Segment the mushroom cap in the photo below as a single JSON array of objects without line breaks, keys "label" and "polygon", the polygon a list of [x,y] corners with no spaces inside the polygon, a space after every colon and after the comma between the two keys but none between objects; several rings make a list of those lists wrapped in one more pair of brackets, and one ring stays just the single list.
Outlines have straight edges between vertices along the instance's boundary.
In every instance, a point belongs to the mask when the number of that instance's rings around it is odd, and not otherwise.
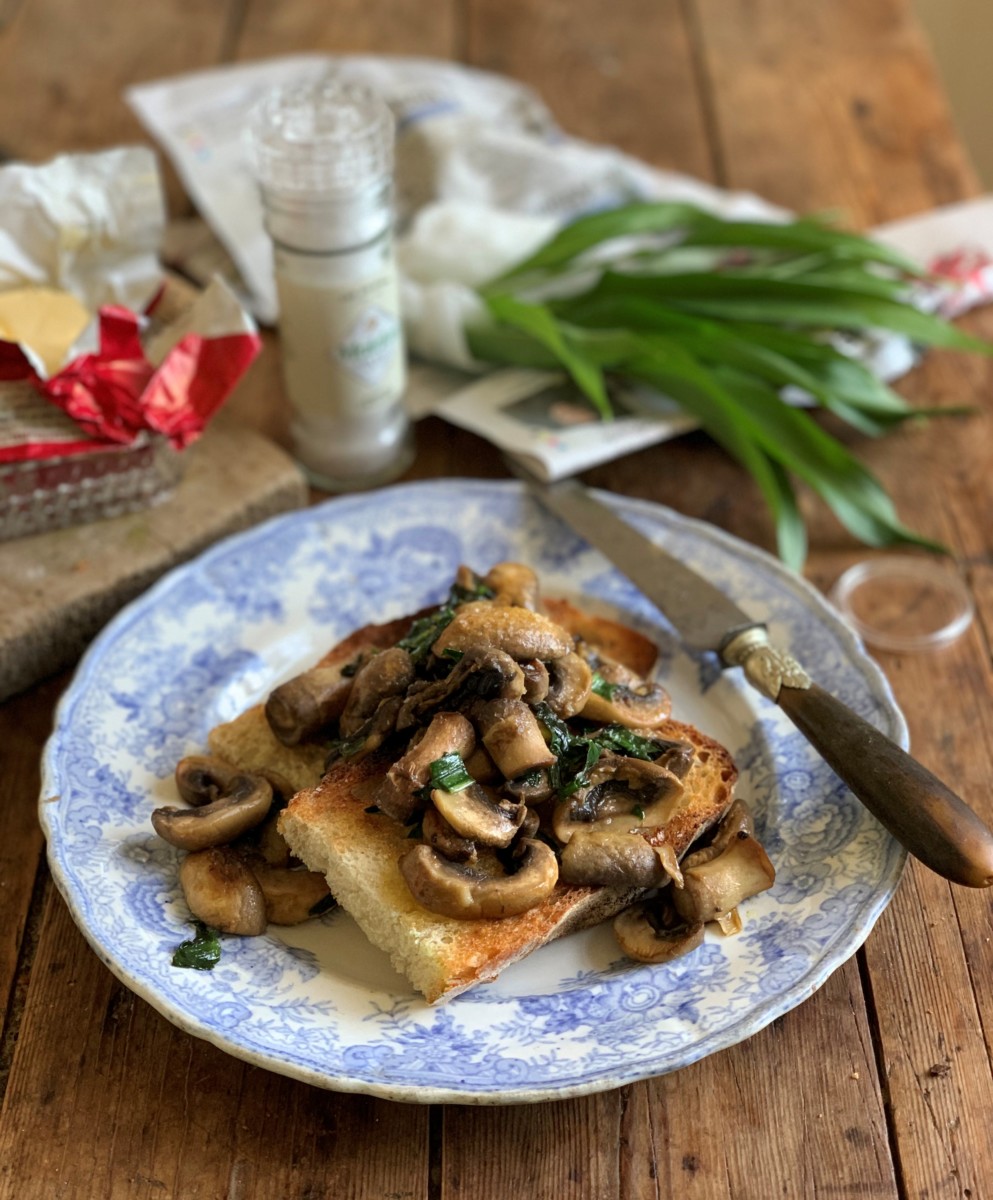
[{"label": "mushroom cap", "polygon": [[489,601],[472,601],[461,605],[432,647],[435,654],[440,656],[448,650],[466,651],[487,648],[499,649],[518,662],[527,662],[536,658],[546,662],[559,658],[573,649],[572,635],[545,615],[524,608],[495,604]]},{"label": "mushroom cap", "polygon": [[185,802],[195,807],[200,807],[213,802],[229,789],[235,777],[241,773],[238,768],[218,757],[207,755],[189,755],[178,761],[174,774],[175,783],[180,796]]},{"label": "mushroom cap", "polygon": [[448,753],[457,752],[465,761],[471,754],[476,744],[475,730],[469,720],[461,714],[452,712],[440,712],[435,715],[421,737],[410,745],[406,753],[391,766],[376,793],[376,802],[386,814],[404,823],[424,806],[424,801],[415,794],[429,782],[431,764]]},{"label": "mushroom cap", "polygon": [[534,773],[534,777],[530,775],[507,781],[503,784],[503,790],[507,795],[529,804],[540,804],[553,797],[554,791],[550,775],[547,769],[540,769]]},{"label": "mushroom cap", "polygon": [[700,922],[679,922],[669,925],[657,916],[658,908],[650,902],[643,902],[630,907],[617,915],[613,924],[614,934],[626,955],[637,961],[649,963],[662,963],[684,955],[697,948],[704,939],[704,924]]},{"label": "mushroom cap", "polygon": [[498,649],[484,647],[466,650],[446,677],[432,682],[416,681],[408,691],[397,720],[397,729],[402,730],[428,722],[435,713],[457,709],[477,699],[508,698],[519,698],[526,692],[523,668],[509,655]]},{"label": "mushroom cap", "polygon": [[416,901],[430,911],[459,920],[493,919],[520,914],[540,904],[552,891],[558,878],[558,864],[552,849],[541,841],[526,841],[516,872],[506,875],[499,863],[455,864],[446,859],[429,846],[420,844],[399,859],[400,870]]},{"label": "mushroom cap", "polygon": [[617,723],[634,728],[650,729],[659,726],[669,718],[671,710],[671,698],[662,685],[656,682],[644,682],[636,686],[618,684],[609,699],[591,691],[580,713],[584,719],[604,723]]},{"label": "mushroom cap", "polygon": [[288,746],[296,745],[301,741],[316,734],[339,719],[344,711],[352,689],[353,679],[342,674],[342,663],[334,666],[320,667],[301,673],[280,685],[271,692],[265,704],[264,711],[268,725],[278,740]]},{"label": "mushroom cap", "polygon": [[561,852],[560,875],[563,881],[572,884],[651,888],[656,887],[667,881],[668,876],[656,851],[639,834],[616,831],[590,830],[576,832]]},{"label": "mushroom cap", "polygon": [[683,792],[682,780],[656,762],[604,753],[591,771],[587,785],[559,802],[554,811],[552,820],[553,832],[560,843],[566,845],[576,832],[598,830],[629,832],[636,828],[664,826],[677,808]]},{"label": "mushroom cap", "polygon": [[456,833],[483,846],[502,848],[509,846],[525,816],[525,804],[496,797],[476,782],[454,793],[436,787],[430,794],[435,808]]},{"label": "mushroom cap", "polygon": [[494,591],[493,602],[497,604],[517,606],[532,610],[538,608],[539,596],[539,582],[536,573],[530,566],[516,562],[502,562],[492,566],[483,578],[483,582]]},{"label": "mushroom cap", "polygon": [[423,814],[421,828],[424,841],[435,849],[445,857],[456,862],[475,862],[478,856],[475,840],[459,835],[434,807],[428,807]]},{"label": "mushroom cap", "polygon": [[239,773],[231,775],[223,792],[211,803],[185,810],[170,806],[160,807],[153,811],[151,818],[154,829],[165,840],[178,848],[194,851],[229,843],[261,823],[269,813],[273,800],[273,790],[268,781],[259,775]]},{"label": "mushroom cap", "polygon": [[188,906],[192,914],[208,925],[224,933],[251,936],[264,933],[267,922],[265,898],[256,876],[234,849],[224,846],[204,849],[188,854],[180,865],[179,880]]},{"label": "mushroom cap", "polygon": [[483,743],[495,763],[506,779],[515,779],[532,770],[553,765],[558,760],[545,741],[541,728],[532,709],[521,700],[497,699],[478,703],[473,707],[472,714],[482,732]]}]

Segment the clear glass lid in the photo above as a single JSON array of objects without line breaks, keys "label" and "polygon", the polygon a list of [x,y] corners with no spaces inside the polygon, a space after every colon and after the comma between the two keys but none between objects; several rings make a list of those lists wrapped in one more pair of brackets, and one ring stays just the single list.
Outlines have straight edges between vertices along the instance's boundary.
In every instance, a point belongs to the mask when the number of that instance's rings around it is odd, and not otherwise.
[{"label": "clear glass lid", "polygon": [[937,648],[949,644],[964,633],[974,617],[974,605],[968,587],[955,565],[950,561],[905,555],[880,557],[861,562],[848,569],[835,583],[830,598],[867,644],[887,650],[913,651]]}]

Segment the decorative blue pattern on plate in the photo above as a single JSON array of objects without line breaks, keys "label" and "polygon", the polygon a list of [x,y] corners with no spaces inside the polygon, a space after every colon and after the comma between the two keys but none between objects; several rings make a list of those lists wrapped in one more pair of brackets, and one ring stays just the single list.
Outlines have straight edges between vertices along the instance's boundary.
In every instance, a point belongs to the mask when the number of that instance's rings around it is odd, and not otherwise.
[{"label": "decorative blue pattern on plate", "polygon": [[[746,1038],[809,996],[863,941],[898,884],[905,855],[777,710],[732,673],[717,673],[708,657],[687,655],[651,605],[593,551],[543,513],[517,484],[451,480],[416,484],[345,498],[283,517],[235,537],[170,574],[118,616],[93,645],[64,698],[45,757],[41,811],[54,876],[87,940],[115,974],[177,1025],[248,1061],[319,1085],[406,1100],[499,1103],[561,1097],[604,1089],[675,1069]],[[638,626],[661,644],[660,674],[673,695],[675,713],[726,743],[742,768],[738,793],[750,800],[779,875],[774,889],[744,905],[745,932],[729,940],[712,933],[696,954],[668,965],[645,966],[621,960],[608,927],[557,942],[443,1008],[426,1007],[342,912],[253,939],[225,939],[222,961],[212,973],[174,969],[170,951],[190,933],[173,850],[150,833],[149,814],[174,797],[171,772],[180,755],[203,748],[208,728],[239,713],[361,623],[388,619],[441,599],[460,561],[481,569],[508,557],[533,563],[548,593],[570,595]],[[641,530],[714,580],[798,653],[819,681],[904,745],[907,733],[884,678],[851,633],[813,590],[760,551],[649,503],[605,497]]]}]

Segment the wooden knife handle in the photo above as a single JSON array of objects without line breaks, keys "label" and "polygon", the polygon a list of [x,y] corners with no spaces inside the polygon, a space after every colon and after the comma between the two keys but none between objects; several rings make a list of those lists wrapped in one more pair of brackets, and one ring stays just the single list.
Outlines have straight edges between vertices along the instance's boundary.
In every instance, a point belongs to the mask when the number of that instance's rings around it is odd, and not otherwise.
[{"label": "wooden knife handle", "polygon": [[993,833],[957,795],[891,740],[819,686],[813,683],[806,687],[781,686],[776,702],[849,788],[908,851],[933,871],[956,883],[978,888],[993,885]]}]

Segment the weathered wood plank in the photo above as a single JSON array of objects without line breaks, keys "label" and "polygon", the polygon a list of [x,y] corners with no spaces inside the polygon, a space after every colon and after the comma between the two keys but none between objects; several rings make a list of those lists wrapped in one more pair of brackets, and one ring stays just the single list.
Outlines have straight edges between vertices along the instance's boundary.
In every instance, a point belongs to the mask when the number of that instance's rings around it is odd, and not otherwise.
[{"label": "weathered wood plank", "polygon": [[[800,209],[836,206],[854,225],[865,226],[962,197],[975,190],[975,177],[959,145],[920,36],[901,3],[813,5],[757,3],[718,4],[702,0],[699,9],[729,181]],[[983,1115],[993,1107],[989,1056],[982,1029],[989,1028],[989,897],[955,890],[915,865],[865,949],[902,1195],[974,1195],[993,1174],[993,1160]],[[907,523],[982,561],[988,549],[989,408],[984,418],[906,430],[873,445],[846,438],[883,480]],[[955,646],[937,655],[885,656],[882,660],[909,720],[914,751],[931,768],[945,772],[989,820],[993,809],[986,797],[993,761],[988,717],[989,645],[980,626]],[[945,355],[934,355],[901,386],[919,404],[988,395],[989,366]],[[813,554],[810,575],[826,586],[858,553],[849,545],[845,552]],[[814,545],[826,548],[823,517],[818,516]],[[782,153],[790,144],[798,146],[795,157]]]},{"label": "weathered wood plank", "polygon": [[86,944],[53,886],[49,886],[44,924],[0,1125],[0,1196],[18,1200],[50,1200],[52,1196],[174,1200],[213,1200],[219,1196],[281,1200],[288,1196],[347,1196],[355,1200],[380,1200],[388,1196],[425,1200],[429,1191],[425,1108],[326,1092],[247,1065],[175,1029],[108,973]]},{"label": "weathered wood plank", "polygon": [[[36,804],[40,786],[39,758],[51,726],[52,709],[65,680],[53,680],[29,695],[0,707],[0,744],[3,748],[3,770],[0,774],[0,1012],[6,1014],[0,1023],[4,1039],[0,1043],[0,1098],[5,1085],[11,1052],[19,1030],[19,1016],[28,977],[33,946],[24,944],[34,885],[43,849],[43,840],[37,818]],[[20,965],[20,985],[15,989]]]},{"label": "weathered wood plank", "polygon": [[[630,1137],[631,1148],[642,1152],[627,1156],[630,1165],[647,1159],[654,1141],[655,1160],[640,1189],[623,1194],[638,1196],[686,1196],[686,1200],[783,1196],[795,1200],[812,1200],[840,1193],[896,1198],[898,1194],[889,1152],[885,1115],[876,1081],[876,1070],[857,964],[852,960],[828,979],[814,1000],[776,1020],[764,1033],[683,1071],[645,1084],[648,1094]],[[647,1119],[652,1133],[643,1131]]]},{"label": "weathered wood plank", "polygon": [[[69,151],[89,151],[125,143],[149,141],[121,95],[127,85],[214,65],[220,60],[240,7],[239,0],[204,5],[188,0],[143,6],[140,18],[130,0],[112,0],[84,9],[72,0],[22,0],[0,31],[0,150],[5,156],[35,162]],[[168,198],[175,214],[189,209],[175,172],[162,161]]]},{"label": "weathered wood plank", "polygon": [[708,178],[713,174],[712,153],[682,6],[677,0],[632,0],[604,5],[593,0],[502,0],[468,0],[465,56],[471,64],[512,76],[532,86],[541,95],[564,130],[571,135],[618,147],[657,165]]},{"label": "weathered wood plank", "polygon": [[236,40],[233,57],[240,59],[304,52],[392,54],[431,56],[445,59],[457,56],[460,29],[459,6],[454,0],[438,0],[428,5],[412,0],[339,0],[333,5],[286,3],[281,0],[247,0],[243,25]]},{"label": "weathered wood plank", "polygon": [[977,189],[976,177],[957,136],[923,36],[904,0],[883,0],[870,4],[847,0],[822,6],[798,0],[693,0],[698,14],[701,59],[713,90],[713,113],[728,185],[747,188],[799,211],[834,210],[858,225],[868,226],[957,199]]},{"label": "weathered wood plank", "polygon": [[618,1144],[622,1092],[616,1091],[570,1100],[556,1101],[536,1106],[515,1106],[505,1109],[450,1107],[445,1110],[445,1140],[441,1179],[443,1200],[488,1200],[516,1196],[547,1200],[617,1200],[630,1194],[621,1190],[614,1148]]}]

